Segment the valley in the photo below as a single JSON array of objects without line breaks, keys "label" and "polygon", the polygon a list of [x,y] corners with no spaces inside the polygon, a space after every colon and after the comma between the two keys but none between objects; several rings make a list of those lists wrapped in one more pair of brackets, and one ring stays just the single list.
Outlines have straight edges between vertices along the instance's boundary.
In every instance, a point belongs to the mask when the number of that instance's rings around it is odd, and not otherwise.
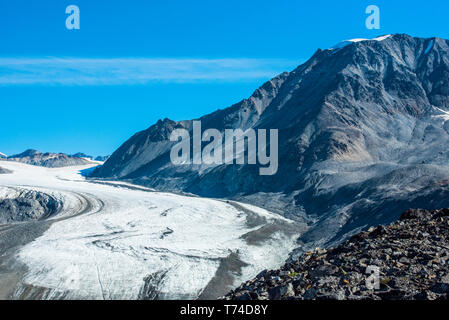
[{"label": "valley", "polygon": [[13,173],[0,175],[0,191],[3,198],[16,197],[18,191],[28,190],[56,199],[61,203],[61,208],[45,215],[19,223],[7,223],[0,227],[0,275],[1,289],[0,296],[17,299],[197,299],[217,298],[245,279],[255,276],[261,269],[279,267],[296,245],[296,237],[305,230],[304,226],[262,209],[247,204],[167,193],[122,182],[86,180],[80,173],[97,164],[59,168],[46,168],[19,163],[2,161],[0,165]]}]

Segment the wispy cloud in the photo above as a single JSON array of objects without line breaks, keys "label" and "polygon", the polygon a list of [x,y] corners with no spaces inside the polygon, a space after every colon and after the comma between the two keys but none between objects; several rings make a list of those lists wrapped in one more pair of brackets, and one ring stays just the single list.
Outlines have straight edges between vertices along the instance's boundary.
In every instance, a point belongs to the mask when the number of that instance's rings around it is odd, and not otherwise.
[{"label": "wispy cloud", "polygon": [[258,79],[267,79],[276,75],[283,71],[289,70],[298,64],[298,61],[278,59],[214,59],[142,58],[69,58],[44,57],[40,58],[0,58],[0,85],[31,85],[35,84],[52,85],[104,85],[143,84],[153,82],[158,82],[243,81]]}]

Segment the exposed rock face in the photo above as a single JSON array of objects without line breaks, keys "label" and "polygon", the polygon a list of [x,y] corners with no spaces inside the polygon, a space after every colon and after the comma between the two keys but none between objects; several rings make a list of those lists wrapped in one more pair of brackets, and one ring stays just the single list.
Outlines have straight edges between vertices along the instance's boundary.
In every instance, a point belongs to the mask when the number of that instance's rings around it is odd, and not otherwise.
[{"label": "exposed rock face", "polygon": [[[337,247],[326,250],[320,249],[305,253],[297,260],[286,264],[279,270],[263,271],[255,279],[248,281],[227,295],[224,299],[291,299],[310,300],[314,299],[351,300],[371,299],[378,300],[394,300],[398,299],[421,300],[449,299],[449,208],[435,211],[417,210],[409,210],[403,213],[400,220],[388,226],[380,226],[358,234]],[[379,267],[379,288],[371,287],[367,267]]]},{"label": "exposed rock face", "polygon": [[87,159],[67,155],[62,153],[42,153],[39,151],[30,149],[20,154],[14,155],[7,158],[8,161],[13,161],[20,162],[28,164],[53,168],[57,167],[61,167],[79,165],[89,164],[90,163]]},{"label": "exposed rock face", "polygon": [[12,172],[13,171],[0,167],[0,174],[7,174]]},{"label": "exposed rock face", "polygon": [[56,213],[60,209],[62,205],[59,201],[47,194],[30,190],[12,190],[8,188],[0,188],[0,224],[5,224],[32,220],[36,220],[48,217]]},{"label": "exposed rock face", "polygon": [[234,198],[250,202],[284,214],[288,217],[308,221],[312,227],[301,239],[304,247],[327,246],[336,244],[367,226],[393,222],[398,216],[393,212],[400,212],[412,207],[432,209],[449,206],[449,41],[438,38],[422,39],[399,34],[372,41],[361,41],[327,50],[319,50],[305,63],[290,73],[284,73],[266,83],[250,97],[226,109],[217,111],[201,118],[203,130],[214,127],[222,132],[225,128],[279,129],[279,170],[275,176],[260,176],[255,165],[174,165],[170,162],[169,153],[173,143],[167,140],[174,128],[192,129],[192,121],[173,121],[166,119],[130,138],[93,175],[97,177],[125,179],[163,190],[180,190],[204,196]]}]

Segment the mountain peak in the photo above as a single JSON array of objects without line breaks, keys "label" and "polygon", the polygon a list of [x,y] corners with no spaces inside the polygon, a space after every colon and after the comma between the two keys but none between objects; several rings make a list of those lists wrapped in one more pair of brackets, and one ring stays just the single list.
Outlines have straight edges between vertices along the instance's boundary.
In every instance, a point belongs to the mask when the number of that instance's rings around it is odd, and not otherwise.
[{"label": "mountain peak", "polygon": [[19,154],[16,154],[9,157],[12,158],[21,158],[26,157],[33,156],[37,155],[42,154],[40,151],[33,149],[28,149],[23,152]]},{"label": "mountain peak", "polygon": [[71,156],[71,157],[80,158],[84,158],[93,159],[93,156],[88,155],[82,152],[77,152],[79,153],[76,153],[72,155]]},{"label": "mountain peak", "polygon": [[[445,167],[449,160],[449,50],[448,40],[436,38],[415,38],[405,34],[392,34],[371,39],[354,39],[337,49],[319,50],[307,61],[291,72],[282,74],[266,82],[247,99],[233,105],[200,118],[203,130],[213,128],[223,132],[227,129],[279,129],[279,168],[275,176],[262,177],[249,165],[226,164],[187,166],[178,166],[170,162],[170,151],[173,143],[168,140],[172,129],[182,126],[190,131],[192,120],[177,122],[161,121],[130,138],[92,175],[104,178],[129,179],[156,189],[181,191],[212,197],[241,197],[246,201],[297,216],[314,217],[319,221],[313,231],[304,236],[304,240],[330,242],[340,239],[349,231],[370,223],[369,216],[374,214],[380,219],[388,220],[392,213],[386,209],[389,202],[394,202],[397,208],[428,207],[428,199],[433,199],[433,205],[444,207],[449,206],[449,183],[446,191],[441,191],[443,181],[449,181],[449,172]],[[426,196],[417,197],[419,188],[426,188]]]},{"label": "mountain peak", "polygon": [[386,35],[378,37],[371,39],[362,38],[358,38],[347,40],[342,41],[327,50],[333,50],[340,49],[351,44],[366,41],[382,41],[392,37],[394,35],[389,34],[387,35]]}]

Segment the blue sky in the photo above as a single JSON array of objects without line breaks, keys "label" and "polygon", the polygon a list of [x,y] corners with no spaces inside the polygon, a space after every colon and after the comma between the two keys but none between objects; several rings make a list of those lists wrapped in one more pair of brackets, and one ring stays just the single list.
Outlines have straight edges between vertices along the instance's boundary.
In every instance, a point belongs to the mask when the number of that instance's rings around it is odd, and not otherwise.
[{"label": "blue sky", "polygon": [[[449,12],[449,2],[440,0],[414,1],[358,1],[240,0],[153,1],[131,0],[39,0],[0,0],[0,151],[10,155],[32,147],[44,151],[75,153],[80,151],[96,155],[111,153],[135,132],[146,128],[159,119],[167,117],[176,120],[193,118],[237,102],[247,97],[262,83],[278,73],[292,69],[310,57],[317,48],[327,48],[345,39],[358,38],[372,38],[382,34],[403,33],[424,37],[436,36],[449,38],[447,19]],[[372,3],[380,7],[381,13],[381,30],[367,30],[365,26],[365,8]],[[81,30],[67,30],[65,26],[65,7],[76,4],[81,10]]]}]

